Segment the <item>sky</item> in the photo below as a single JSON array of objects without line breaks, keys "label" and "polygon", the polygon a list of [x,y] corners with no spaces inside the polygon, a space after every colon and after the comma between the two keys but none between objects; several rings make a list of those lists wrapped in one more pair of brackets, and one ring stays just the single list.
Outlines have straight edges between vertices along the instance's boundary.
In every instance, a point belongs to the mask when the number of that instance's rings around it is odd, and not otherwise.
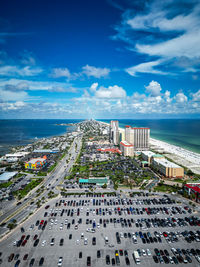
[{"label": "sky", "polygon": [[199,0],[115,0],[19,0],[8,0],[1,3],[0,14],[0,119],[30,119],[34,118],[43,119],[54,118],[68,119],[113,118],[123,119],[200,118],[200,4]]}]

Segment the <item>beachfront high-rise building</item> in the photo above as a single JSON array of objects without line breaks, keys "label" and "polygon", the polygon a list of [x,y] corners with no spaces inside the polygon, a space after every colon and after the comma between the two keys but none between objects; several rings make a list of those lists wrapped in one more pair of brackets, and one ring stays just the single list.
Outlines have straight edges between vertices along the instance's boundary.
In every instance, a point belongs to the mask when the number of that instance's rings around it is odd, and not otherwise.
[{"label": "beachfront high-rise building", "polygon": [[126,141],[134,146],[134,150],[137,151],[142,151],[149,150],[149,142],[150,132],[150,128],[142,127],[136,127],[132,128],[131,126],[126,126],[125,129],[125,139]]},{"label": "beachfront high-rise building", "polygon": [[118,145],[119,143],[119,125],[118,121],[111,121],[110,126],[110,142],[114,144],[114,145]]}]

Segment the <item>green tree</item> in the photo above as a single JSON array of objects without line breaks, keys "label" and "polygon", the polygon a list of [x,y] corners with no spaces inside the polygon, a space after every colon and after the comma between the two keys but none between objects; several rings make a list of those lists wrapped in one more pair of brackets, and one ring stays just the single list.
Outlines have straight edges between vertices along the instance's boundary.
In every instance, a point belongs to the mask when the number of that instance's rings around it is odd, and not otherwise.
[{"label": "green tree", "polygon": [[106,184],[102,185],[102,188],[105,189],[107,188],[107,184],[105,183]]}]

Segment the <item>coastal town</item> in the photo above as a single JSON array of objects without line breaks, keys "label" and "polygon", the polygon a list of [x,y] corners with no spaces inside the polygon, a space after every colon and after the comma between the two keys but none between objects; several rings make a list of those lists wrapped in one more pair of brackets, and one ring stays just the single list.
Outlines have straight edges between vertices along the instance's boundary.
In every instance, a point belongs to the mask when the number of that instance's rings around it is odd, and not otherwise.
[{"label": "coastal town", "polygon": [[[180,242],[178,247],[186,247],[189,242],[197,248],[200,241],[200,233],[196,231],[200,223],[199,215],[200,191],[200,178],[198,166],[200,159],[196,154],[151,138],[151,129],[147,127],[139,127],[127,125],[122,129],[117,120],[112,120],[110,124],[92,119],[79,122],[73,124],[73,130],[61,136],[38,139],[25,146],[13,147],[12,152],[3,155],[0,159],[0,235],[2,240],[0,244],[0,261],[6,266],[13,266],[13,260],[16,266],[42,266],[44,261],[44,266],[69,266],[71,261],[69,257],[64,261],[63,256],[57,259],[51,259],[56,263],[50,263],[48,251],[44,247],[53,247],[58,251],[63,244],[61,233],[64,228],[69,235],[71,246],[68,251],[85,250],[86,246],[90,246],[86,232],[90,232],[97,235],[91,241],[91,256],[87,256],[87,260],[83,263],[71,252],[78,266],[102,266],[104,257],[104,264],[120,265],[120,259],[122,266],[142,263],[142,266],[149,266],[155,263],[179,264],[183,262],[197,266],[200,261],[199,251],[192,253],[174,253],[170,256],[157,252],[155,243],[159,243],[163,250],[169,248],[169,243]],[[151,241],[151,227],[170,227],[171,224],[179,228],[184,226],[185,235],[181,229],[164,233],[156,232],[155,237],[156,241]],[[133,255],[128,256],[129,242],[136,245]],[[3,248],[7,246],[7,241],[12,248],[13,252],[8,256]],[[95,258],[95,248],[96,242],[100,245],[97,254],[97,260],[91,262],[91,258]],[[187,230],[191,223],[196,227],[193,233],[186,234]],[[155,213],[164,222],[160,224],[152,219]],[[60,245],[56,249],[54,243],[58,236],[60,236]],[[124,243],[120,252],[118,245],[128,237],[129,241]],[[178,215],[177,219],[164,218],[170,214]],[[24,256],[29,254],[29,250],[34,248],[34,256]],[[135,229],[126,229],[134,233],[124,233],[125,227],[130,227]],[[100,235],[101,230],[105,235],[102,242]],[[81,238],[76,235],[80,226]],[[185,166],[183,158],[186,154],[187,163]],[[110,250],[114,251],[114,257],[110,257]],[[116,232],[116,242],[113,237],[115,230],[121,232]],[[72,231],[75,236],[74,242],[71,241],[72,237]],[[61,217],[66,213],[66,217],[64,222]],[[113,238],[107,237],[109,230]],[[16,237],[22,232],[21,240]],[[126,253],[123,260],[120,253]],[[160,206],[149,207],[152,203]],[[103,254],[104,245],[107,255]],[[166,210],[161,205],[166,204]],[[145,251],[142,244],[146,244]],[[73,229],[70,233],[70,224]],[[43,251],[41,255],[39,246]],[[27,257],[29,261],[29,265],[27,265]],[[148,219],[151,214],[152,220]],[[163,229],[159,231],[168,231]]]}]

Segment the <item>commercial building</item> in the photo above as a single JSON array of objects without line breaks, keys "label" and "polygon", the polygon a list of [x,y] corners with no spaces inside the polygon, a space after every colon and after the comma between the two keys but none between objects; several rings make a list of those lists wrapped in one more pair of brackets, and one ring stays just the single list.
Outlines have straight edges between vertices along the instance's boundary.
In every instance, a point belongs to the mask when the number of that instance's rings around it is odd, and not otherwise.
[{"label": "commercial building", "polygon": [[184,188],[184,189],[188,194],[189,195],[193,195],[191,194],[195,195],[195,199],[199,204],[200,202],[200,184],[199,182],[197,183],[193,183],[185,184],[183,188]]},{"label": "commercial building", "polygon": [[35,153],[47,153],[45,154],[59,153],[60,152],[59,148],[54,148],[52,149],[37,149],[32,152]]},{"label": "commercial building", "polygon": [[129,156],[133,157],[134,155],[134,146],[126,141],[121,141],[120,144],[120,149],[124,156]]},{"label": "commercial building", "polygon": [[152,165],[155,169],[156,169],[162,174],[166,177],[169,178],[182,178],[184,175],[184,169],[178,165],[172,162],[171,162],[164,158],[158,157],[153,156]]},{"label": "commercial building", "polygon": [[86,179],[80,178],[79,180],[79,184],[82,185],[96,185],[103,186],[104,184],[108,184],[108,179],[109,181],[108,177],[103,177],[93,178],[95,177]]},{"label": "commercial building", "polygon": [[4,173],[0,175],[0,183],[4,183],[10,181],[14,176],[15,178],[15,175],[19,172],[4,172]]},{"label": "commercial building", "polygon": [[25,168],[28,169],[35,170],[42,169],[47,163],[47,157],[45,156],[42,158],[34,158],[29,161],[25,163]]},{"label": "commercial building", "polygon": [[149,149],[149,148],[150,128],[138,127],[136,127],[132,128],[132,127],[127,125],[125,128],[125,141],[126,141],[134,146],[134,150],[137,151],[145,151]]},{"label": "commercial building", "polygon": [[119,143],[119,125],[118,121],[111,121],[110,126],[110,142],[114,144],[114,145],[118,145]]}]

